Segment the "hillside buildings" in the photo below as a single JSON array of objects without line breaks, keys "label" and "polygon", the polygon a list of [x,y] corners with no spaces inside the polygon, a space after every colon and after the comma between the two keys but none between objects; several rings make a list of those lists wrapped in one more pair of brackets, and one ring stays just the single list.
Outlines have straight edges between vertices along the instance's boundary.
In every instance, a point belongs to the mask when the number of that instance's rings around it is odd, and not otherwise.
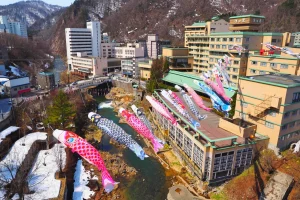
[{"label": "hillside buildings", "polygon": [[24,38],[28,38],[27,29],[27,27],[26,22],[9,22],[7,18],[7,16],[0,16],[0,32],[4,33],[8,33],[17,35]]},{"label": "hillside buildings", "polygon": [[147,47],[147,57],[154,59],[158,58],[158,56],[162,54],[162,48],[165,47],[170,47],[171,45],[170,41],[166,40],[159,40],[159,38],[157,34],[148,34],[147,43],[146,41]]}]

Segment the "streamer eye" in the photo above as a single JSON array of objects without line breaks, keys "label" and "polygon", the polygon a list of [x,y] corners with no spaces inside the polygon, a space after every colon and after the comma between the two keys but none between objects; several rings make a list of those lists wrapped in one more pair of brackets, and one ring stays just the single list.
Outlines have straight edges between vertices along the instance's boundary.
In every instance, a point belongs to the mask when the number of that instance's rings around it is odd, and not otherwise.
[{"label": "streamer eye", "polygon": [[75,142],[75,138],[71,137],[69,138],[68,138],[67,142],[70,143],[74,143]]}]

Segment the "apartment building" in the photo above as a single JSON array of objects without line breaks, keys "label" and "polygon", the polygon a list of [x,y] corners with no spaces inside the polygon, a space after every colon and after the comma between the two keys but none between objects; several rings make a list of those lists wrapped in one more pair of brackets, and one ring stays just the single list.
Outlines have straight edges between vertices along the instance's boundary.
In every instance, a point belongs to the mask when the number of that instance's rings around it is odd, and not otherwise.
[{"label": "apartment building", "polygon": [[72,69],[71,73],[84,79],[90,77],[88,76],[106,75],[108,72],[108,62],[107,58],[101,57],[103,58],[97,57],[89,56],[88,57],[86,53],[78,53],[77,56],[71,56],[69,61],[72,65]]},{"label": "apartment building", "polygon": [[144,58],[130,58],[126,59],[122,59],[121,62],[121,66],[122,74],[132,78],[139,78],[140,76],[140,72],[139,67],[138,65],[139,61],[144,61]]},{"label": "apartment building", "polygon": [[7,18],[7,16],[0,16],[0,32],[3,32],[17,35],[24,38],[28,38],[27,27],[26,22],[9,22]]},{"label": "apartment building", "polygon": [[95,22],[87,22],[87,28],[65,28],[66,44],[67,53],[68,65],[68,69],[73,72],[72,60],[71,56],[72,57],[76,56],[78,52],[79,53],[86,53],[88,57],[89,56],[97,57],[101,57],[101,35],[100,22],[93,21]]},{"label": "apartment building", "polygon": [[165,47],[170,47],[171,45],[170,41],[166,40],[159,40],[159,38],[157,34],[148,34],[147,42],[147,57],[154,59],[157,59],[160,54],[161,56],[162,52],[162,48]]},{"label": "apartment building", "polygon": [[[214,64],[226,54],[232,57],[232,64],[227,69],[232,82],[232,87],[237,87],[238,77],[247,75],[247,68],[249,51],[259,51],[266,48],[262,43],[269,43],[278,46],[285,46],[288,40],[287,34],[279,33],[267,33],[259,32],[259,27],[264,21],[264,17],[255,15],[245,15],[243,16],[235,16],[230,18],[230,23],[223,22],[223,24],[216,21],[217,27],[219,23],[220,28],[216,28],[216,32],[212,32],[208,27],[207,22],[197,23],[191,26],[186,26],[185,37],[185,44],[189,49],[189,54],[194,57],[193,72],[198,73],[202,73],[211,70],[214,66]],[[229,50],[234,45],[239,45],[244,47],[246,50],[240,53],[235,50]],[[226,27],[235,32],[226,32]]]},{"label": "apartment building", "polygon": [[300,76],[300,68],[299,70],[300,63],[299,59],[296,58],[283,53],[279,54],[268,54],[268,52],[265,52],[262,51],[258,52],[253,52],[249,53],[248,63],[247,67],[247,71],[246,75],[249,76],[261,75],[266,74],[287,74]]},{"label": "apartment building", "polygon": [[282,149],[289,148],[289,146],[292,142],[296,142],[300,140],[300,133],[299,129],[300,125],[300,77],[295,75],[273,74],[266,74],[264,75],[258,75],[254,76],[240,77],[239,82],[239,86],[241,89],[238,93],[236,103],[235,117],[239,117],[249,122],[257,125],[257,133],[265,135],[269,137],[269,148],[275,149],[277,148]]},{"label": "apartment building", "polygon": [[140,47],[139,44],[133,43],[129,43],[124,47],[115,47],[115,52],[116,56],[114,57],[119,58],[132,58],[145,57],[144,52],[144,47]]},{"label": "apartment building", "polygon": [[[201,113],[209,115],[207,119],[201,121],[201,127],[197,129],[191,124],[180,114],[176,111],[175,107],[171,104],[160,94],[160,90],[156,90],[153,95],[158,100],[170,111],[179,123],[175,126],[154,109],[151,112],[154,117],[154,120],[159,129],[164,135],[165,139],[169,142],[178,158],[182,160],[193,173],[192,175],[208,182],[211,184],[222,182],[234,176],[239,174],[245,169],[251,165],[254,153],[266,147],[268,142],[268,138],[256,132],[256,125],[251,123],[245,122],[238,118],[233,120],[225,118],[221,118],[214,113],[201,110]],[[186,105],[187,112],[192,113],[187,106]],[[191,114],[195,119],[197,118]]]},{"label": "apartment building", "polygon": [[116,56],[116,47],[120,47],[120,43],[110,42],[108,43],[101,43],[101,53],[102,57],[113,58],[117,57]]},{"label": "apartment building", "polygon": [[176,48],[164,47],[162,50],[162,55],[164,62],[168,62],[170,71],[171,70],[186,71],[186,72],[191,71],[192,71],[194,57],[189,55],[189,53],[188,48]]}]

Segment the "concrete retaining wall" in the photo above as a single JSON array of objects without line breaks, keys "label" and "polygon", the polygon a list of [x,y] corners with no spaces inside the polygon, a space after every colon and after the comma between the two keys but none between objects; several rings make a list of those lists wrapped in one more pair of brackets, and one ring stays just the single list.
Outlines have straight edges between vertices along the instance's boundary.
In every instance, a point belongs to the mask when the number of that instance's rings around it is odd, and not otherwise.
[{"label": "concrete retaining wall", "polygon": [[124,89],[125,91],[125,92],[129,93],[133,93],[133,89],[132,84],[131,82],[127,82],[118,80],[113,80],[113,85],[114,87],[118,87]]}]

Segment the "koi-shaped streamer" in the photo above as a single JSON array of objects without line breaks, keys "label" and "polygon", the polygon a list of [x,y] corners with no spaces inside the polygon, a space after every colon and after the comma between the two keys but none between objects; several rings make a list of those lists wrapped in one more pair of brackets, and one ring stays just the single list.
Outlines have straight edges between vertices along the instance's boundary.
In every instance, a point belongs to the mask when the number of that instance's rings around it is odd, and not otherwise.
[{"label": "koi-shaped streamer", "polygon": [[136,116],[123,108],[120,108],[119,113],[120,113],[122,117],[124,117],[128,124],[137,132],[145,138],[151,141],[152,144],[155,152],[157,153],[159,150],[163,148],[163,145],[159,143],[159,142],[151,133],[147,126],[142,123]]},{"label": "koi-shaped streamer", "polygon": [[53,131],[53,136],[69,148],[74,152],[78,153],[79,155],[91,164],[96,166],[101,172],[102,182],[102,184],[104,188],[107,193],[111,192],[114,188],[114,186],[119,183],[114,181],[109,173],[101,156],[97,149],[95,148],[84,139],[72,132],[68,131],[58,130]]},{"label": "koi-shaped streamer", "polygon": [[228,49],[230,50],[234,50],[238,51],[238,52],[240,56],[242,52],[245,51],[245,48],[240,45],[235,44],[233,45]]},{"label": "koi-shaped streamer", "polygon": [[194,128],[198,129],[196,128],[200,127],[200,123],[198,122],[190,116],[186,109],[182,108],[182,106],[180,105],[175,101],[172,98],[169,92],[168,92],[164,90],[162,90],[161,93],[161,95],[165,97],[177,110],[180,114],[184,116],[194,127]]},{"label": "koi-shaped streamer", "polygon": [[189,86],[187,84],[183,84],[183,85],[187,91],[192,97],[193,98],[195,103],[201,108],[207,111],[211,111],[212,109],[213,108],[209,108],[205,106],[203,101],[201,97]]},{"label": "koi-shaped streamer", "polygon": [[155,136],[154,131],[152,127],[150,122],[142,110],[138,108],[133,104],[131,107],[136,116],[145,124],[150,131],[153,136],[162,144],[164,144],[166,143]]},{"label": "koi-shaped streamer", "polygon": [[132,139],[131,135],[127,134],[121,127],[116,124],[111,120],[104,118],[100,115],[96,113],[92,112],[88,113],[88,118],[105,134],[106,134],[112,138],[116,141],[121,144],[123,144],[129,148],[131,150],[142,160],[143,160],[148,157],[145,153],[141,146],[134,140]]},{"label": "koi-shaped streamer", "polygon": [[230,102],[231,100],[231,98],[227,97],[225,93],[225,92],[224,88],[223,90],[217,85],[212,81],[211,80],[204,77],[205,76],[200,76],[201,79],[209,86],[210,86],[211,89],[215,91],[214,92],[222,98],[227,102]]},{"label": "koi-shaped streamer", "polygon": [[176,85],[175,84],[175,88],[179,91],[183,98],[185,102],[188,106],[192,113],[200,120],[206,119],[207,117],[207,115],[201,115],[200,112],[199,112],[191,98],[180,86]]},{"label": "koi-shaped streamer", "polygon": [[205,84],[202,83],[196,80],[194,80],[194,83],[200,87],[210,98],[212,102],[214,108],[219,111],[224,112],[227,114],[227,112],[231,110],[231,106],[230,105],[223,102],[220,98],[210,87]]},{"label": "koi-shaped streamer", "polygon": [[154,98],[150,96],[146,96],[146,98],[153,108],[167,119],[174,125],[177,125],[177,121],[176,120],[173,116],[164,105]]}]

